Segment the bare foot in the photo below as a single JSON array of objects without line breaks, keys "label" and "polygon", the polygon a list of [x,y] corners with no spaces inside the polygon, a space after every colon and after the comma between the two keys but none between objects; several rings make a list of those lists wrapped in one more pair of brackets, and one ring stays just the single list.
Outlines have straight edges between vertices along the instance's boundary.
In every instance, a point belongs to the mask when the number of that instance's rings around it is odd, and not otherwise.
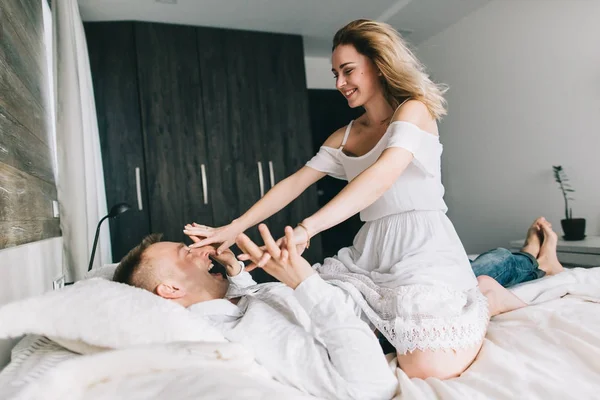
[{"label": "bare foot", "polygon": [[480,290],[487,299],[489,308],[490,316],[491,317],[527,306],[527,304],[525,303],[512,293],[500,285],[497,281],[490,277],[484,275],[477,278]]},{"label": "bare foot", "polygon": [[527,232],[527,237],[524,245],[521,251],[532,255],[536,258],[538,257],[543,239],[543,234],[541,228],[541,223],[547,222],[544,217],[538,217],[529,228]]},{"label": "bare foot", "polygon": [[556,233],[552,230],[551,225],[547,222],[540,223],[544,238],[537,260],[539,265],[539,269],[543,270],[548,275],[555,275],[565,270],[559,261],[556,254],[558,237]]}]

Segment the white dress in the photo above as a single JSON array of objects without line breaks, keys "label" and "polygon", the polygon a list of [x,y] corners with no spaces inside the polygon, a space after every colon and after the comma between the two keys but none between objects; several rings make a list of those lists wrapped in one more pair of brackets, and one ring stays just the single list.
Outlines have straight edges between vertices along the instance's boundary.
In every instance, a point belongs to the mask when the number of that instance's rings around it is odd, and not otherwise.
[{"label": "white dress", "polygon": [[372,150],[360,157],[347,156],[342,150],[347,140],[352,124],[348,125],[342,144],[338,149],[322,146],[316,155],[306,165],[336,178],[351,181],[367,168],[374,164],[385,149],[400,146],[415,155],[413,160],[388,191],[359,214],[365,223],[354,239],[353,246],[341,249],[335,257],[326,259],[322,265],[315,265],[315,269],[329,282],[343,287],[351,293],[372,325],[384,335],[400,354],[420,350],[458,349],[477,345],[484,337],[488,320],[488,308],[486,300],[477,287],[477,282],[462,244],[452,224],[446,215],[447,207],[443,199],[444,189],[441,183],[441,161],[442,145],[437,137],[408,122],[392,122],[384,135]]}]

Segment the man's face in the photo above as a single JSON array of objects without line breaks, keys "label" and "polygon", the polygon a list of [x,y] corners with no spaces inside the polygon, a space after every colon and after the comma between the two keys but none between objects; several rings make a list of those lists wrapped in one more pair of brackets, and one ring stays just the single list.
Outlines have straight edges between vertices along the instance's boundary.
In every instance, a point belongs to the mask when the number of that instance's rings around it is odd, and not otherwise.
[{"label": "man's face", "polygon": [[228,280],[220,273],[209,271],[213,268],[213,263],[208,256],[215,253],[215,249],[210,246],[203,247],[190,250],[185,244],[172,242],[160,242],[152,245],[145,251],[144,256],[156,267],[159,279],[166,282],[170,280],[179,285],[186,291],[186,295],[193,296],[198,296],[204,293],[213,299],[224,298],[228,288],[229,284]]}]

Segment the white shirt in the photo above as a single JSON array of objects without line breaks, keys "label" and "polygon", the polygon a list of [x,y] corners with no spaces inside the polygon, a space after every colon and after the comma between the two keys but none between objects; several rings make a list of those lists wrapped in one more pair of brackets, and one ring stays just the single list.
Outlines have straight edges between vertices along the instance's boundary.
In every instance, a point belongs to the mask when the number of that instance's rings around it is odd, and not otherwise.
[{"label": "white shirt", "polygon": [[366,323],[359,318],[360,309],[347,293],[340,289],[328,284],[316,274],[305,280],[294,290],[281,283],[271,283],[257,284],[245,270],[234,277],[229,277],[230,287],[227,298],[241,297],[237,305],[224,298],[195,304],[188,308],[194,312],[198,312],[220,329],[228,340],[241,343],[254,351],[256,361],[264,367],[276,380],[321,398],[350,399],[391,399],[396,392],[397,381],[387,363],[377,339]]}]

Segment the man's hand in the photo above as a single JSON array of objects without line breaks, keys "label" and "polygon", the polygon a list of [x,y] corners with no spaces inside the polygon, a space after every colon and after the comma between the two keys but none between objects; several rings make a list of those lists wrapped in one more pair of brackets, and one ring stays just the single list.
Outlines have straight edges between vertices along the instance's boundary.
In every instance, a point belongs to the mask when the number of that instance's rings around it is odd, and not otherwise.
[{"label": "man's hand", "polygon": [[229,249],[225,249],[219,256],[216,251],[219,244],[215,244],[214,249],[215,247],[215,253],[210,255],[213,258],[225,267],[228,276],[235,276],[240,273],[242,268],[236,257],[233,252]]},{"label": "man's hand", "polygon": [[[225,267],[228,276],[235,276],[240,273],[242,268],[234,254],[229,248],[224,249],[220,255],[217,254],[218,243],[210,246],[215,250],[209,255]],[[193,235],[188,235],[193,242],[197,243],[201,241],[201,238]]]},{"label": "man's hand", "polygon": [[[299,226],[293,229],[293,240],[296,246],[297,253],[301,256],[307,247],[308,239],[308,233],[305,228]],[[266,250],[266,246],[263,245],[259,248],[264,252],[262,258],[257,262],[253,261],[252,263],[246,266],[246,271],[250,272],[256,268],[261,267],[267,263],[271,256]],[[287,239],[285,235],[279,239],[275,242],[278,247],[283,248],[287,247]],[[247,254],[243,254],[238,257],[241,261],[246,261],[251,259]]]},{"label": "man's hand", "polygon": [[290,287],[294,289],[307,278],[316,273],[308,262],[298,254],[294,237],[294,230],[289,226],[285,228],[285,239],[280,248],[271,235],[266,225],[261,223],[259,230],[264,241],[266,251],[262,250],[243,233],[238,236],[236,243],[250,258],[256,265],[267,252],[271,257],[262,267],[265,271]]}]

